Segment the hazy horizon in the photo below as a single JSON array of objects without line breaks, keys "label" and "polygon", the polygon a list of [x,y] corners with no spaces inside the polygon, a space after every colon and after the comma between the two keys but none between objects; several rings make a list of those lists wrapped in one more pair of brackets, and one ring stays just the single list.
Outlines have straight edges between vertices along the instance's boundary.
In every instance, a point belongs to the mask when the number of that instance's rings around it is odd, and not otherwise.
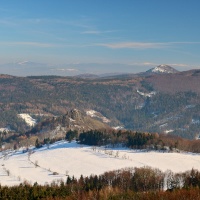
[{"label": "hazy horizon", "polygon": [[[75,63],[63,65],[49,65],[42,63],[36,63],[28,61],[24,61],[24,62],[13,63],[9,63],[0,65],[1,70],[0,74],[5,74],[15,76],[20,76],[24,77],[29,76],[41,76],[45,75],[49,76],[53,75],[58,76],[75,76],[85,74],[104,75],[131,74],[135,74],[143,72],[145,72],[150,69],[158,66],[163,64],[151,65],[153,66],[145,65],[131,65],[116,63],[115,64],[109,63],[100,64],[98,63]],[[182,67],[182,68],[172,65],[174,64],[168,65],[179,71],[185,71],[187,70],[194,69],[196,68]],[[134,70],[131,70],[133,66],[134,66]]]},{"label": "hazy horizon", "polygon": [[92,73],[96,74],[111,73],[136,73],[145,71],[153,67],[163,64],[169,65],[180,71],[200,68],[200,29],[198,25],[200,16],[199,10],[200,2],[197,0],[190,2],[186,0],[181,1],[161,1],[157,0],[147,1],[143,0],[139,1],[121,0],[112,1],[82,0],[69,1],[61,0],[58,2],[52,0],[36,1],[17,0],[19,1],[2,1],[0,7],[0,74],[4,73],[14,75],[75,75],[83,73]]}]

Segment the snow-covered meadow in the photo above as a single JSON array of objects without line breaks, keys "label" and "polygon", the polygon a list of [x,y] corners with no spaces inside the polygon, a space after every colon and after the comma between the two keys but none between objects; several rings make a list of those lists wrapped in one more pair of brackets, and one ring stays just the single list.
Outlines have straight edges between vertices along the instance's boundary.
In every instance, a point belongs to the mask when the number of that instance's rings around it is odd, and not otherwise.
[{"label": "snow-covered meadow", "polygon": [[94,147],[76,144],[75,142],[69,143],[65,141],[61,141],[48,146],[46,146],[39,149],[32,149],[32,153],[23,153],[22,149],[18,151],[13,151],[0,154],[0,185],[15,185],[27,181],[32,184],[36,182],[40,184],[50,183],[53,181],[66,180],[68,175],[79,178],[81,174],[85,176],[88,176],[92,174],[101,174],[107,171],[129,167],[136,167],[149,166],[161,169],[163,172],[169,169],[175,172],[182,172],[194,168],[200,170],[200,154],[184,153],[167,153],[151,151],[150,152],[133,150],[121,148],[112,149],[100,147]]}]

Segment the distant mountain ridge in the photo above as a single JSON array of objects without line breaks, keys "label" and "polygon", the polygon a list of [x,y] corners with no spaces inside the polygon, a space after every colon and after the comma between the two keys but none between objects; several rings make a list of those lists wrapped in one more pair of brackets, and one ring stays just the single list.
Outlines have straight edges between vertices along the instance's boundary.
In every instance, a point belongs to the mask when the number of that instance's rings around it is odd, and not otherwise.
[{"label": "distant mountain ridge", "polygon": [[145,76],[157,74],[171,74],[178,73],[179,71],[168,65],[162,64],[160,65],[155,67],[148,70],[144,72],[136,73],[108,73],[96,75],[97,74],[91,74],[87,73],[74,76],[75,77],[86,79],[90,79],[105,78],[115,78],[124,77],[130,77]]},{"label": "distant mountain ridge", "polygon": [[85,79],[94,79],[99,78],[99,76],[95,74],[92,74],[86,73],[84,74],[80,74],[73,77]]}]

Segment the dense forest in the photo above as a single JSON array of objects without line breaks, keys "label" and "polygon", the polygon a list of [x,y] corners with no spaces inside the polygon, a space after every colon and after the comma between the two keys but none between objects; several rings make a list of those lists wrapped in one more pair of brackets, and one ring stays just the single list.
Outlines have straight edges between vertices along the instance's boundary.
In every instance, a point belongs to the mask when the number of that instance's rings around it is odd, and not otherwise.
[{"label": "dense forest", "polygon": [[83,132],[79,134],[75,131],[70,130],[66,134],[66,140],[70,141],[76,139],[78,143],[88,145],[95,146],[116,147],[120,146],[135,149],[158,150],[170,152],[176,151],[175,152],[185,151],[189,152],[200,153],[200,140],[192,140],[184,139],[180,137],[167,134],[150,133],[144,132],[125,131],[119,130],[120,131],[108,130],[94,130]]}]

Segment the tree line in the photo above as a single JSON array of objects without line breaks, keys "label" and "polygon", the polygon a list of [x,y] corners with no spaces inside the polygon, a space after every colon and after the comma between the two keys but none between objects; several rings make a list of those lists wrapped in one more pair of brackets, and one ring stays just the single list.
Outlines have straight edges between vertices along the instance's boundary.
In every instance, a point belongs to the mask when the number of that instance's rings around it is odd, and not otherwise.
[{"label": "tree line", "polygon": [[122,130],[92,130],[79,133],[75,130],[69,130],[66,134],[66,140],[70,141],[74,139],[77,140],[78,143],[87,145],[98,146],[107,145],[113,147],[118,146],[122,146],[130,148],[139,149],[160,150],[177,152],[181,151],[185,151],[197,153],[200,153],[200,140],[191,140],[168,134],[164,134],[152,133],[132,131]]},{"label": "tree line", "polygon": [[[94,146],[119,147],[118,146],[131,148],[133,149],[137,149],[156,150],[168,152],[177,152],[184,151],[196,153],[200,153],[200,140],[191,140],[172,135],[168,134],[163,134],[132,131],[122,130],[116,130],[111,129],[107,130],[96,130],[84,131],[80,133],[76,130],[70,130],[66,132],[65,139],[70,142],[75,139],[79,144]],[[42,141],[37,138],[35,142],[35,147],[39,148],[46,144],[49,145],[53,143],[62,139],[63,138],[44,138]]]},{"label": "tree line", "polygon": [[61,200],[65,199],[70,200],[78,199],[83,200],[94,199],[99,200],[128,199],[139,200],[170,199],[199,199],[200,195],[200,172],[194,169],[181,173],[174,173],[170,171],[162,172],[159,169],[147,167],[140,168],[133,168],[111,171],[98,176],[94,175],[87,177],[82,176],[78,179],[68,176],[66,182],[61,180],[59,183],[52,182],[51,184],[41,185],[35,183],[32,185],[27,182],[22,183],[18,186],[6,187],[8,186],[0,186],[0,199],[4,199],[11,200],[9,199],[22,200],[31,200],[46,199],[50,200],[54,199]]}]

